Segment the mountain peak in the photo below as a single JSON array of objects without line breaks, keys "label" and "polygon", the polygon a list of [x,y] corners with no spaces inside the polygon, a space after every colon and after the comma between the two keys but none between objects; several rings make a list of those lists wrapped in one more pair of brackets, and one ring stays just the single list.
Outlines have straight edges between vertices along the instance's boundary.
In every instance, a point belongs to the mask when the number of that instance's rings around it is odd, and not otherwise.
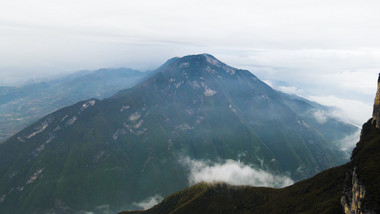
[{"label": "mountain peak", "polygon": [[199,71],[203,70],[207,72],[220,75],[225,74],[227,74],[234,75],[238,69],[232,67],[227,65],[216,58],[212,55],[206,53],[202,53],[204,54],[188,55],[186,56],[173,58],[163,65],[166,65],[159,70],[165,70],[166,66],[172,66],[178,70],[179,67],[182,71],[190,69],[195,69]]},{"label": "mountain peak", "polygon": [[[215,88],[220,87],[216,82],[229,79],[230,80],[237,80],[238,77],[245,79],[245,78],[256,81],[259,81],[253,74],[245,70],[240,70],[227,65],[211,55],[206,53],[201,54],[189,55],[186,56],[171,58],[162,65],[147,79],[139,84],[139,87],[144,87],[151,88],[154,86],[165,92],[167,96],[168,90],[173,90],[172,93],[176,93],[175,91],[180,88],[189,87],[189,89],[204,89],[203,94],[210,97],[216,93]],[[126,89],[119,92],[112,97],[116,98],[128,94],[130,90]],[[212,85],[214,89],[210,88]],[[242,75],[246,75],[243,78]]]},{"label": "mountain peak", "polygon": [[205,53],[202,54],[190,55],[185,56],[181,58],[178,58],[179,60],[194,61],[204,60],[211,64],[215,65],[218,64],[225,64],[213,56],[209,54]]}]

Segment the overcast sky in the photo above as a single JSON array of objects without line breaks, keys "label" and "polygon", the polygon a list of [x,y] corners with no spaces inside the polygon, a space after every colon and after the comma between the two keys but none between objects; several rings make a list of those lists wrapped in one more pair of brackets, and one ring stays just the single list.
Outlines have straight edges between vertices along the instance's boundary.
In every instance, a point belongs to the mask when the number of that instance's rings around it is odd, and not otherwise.
[{"label": "overcast sky", "polygon": [[74,0],[57,1],[53,0],[2,0],[0,10],[0,85],[13,84],[17,82],[87,69],[95,69],[105,67],[127,67],[144,70],[154,69],[170,57],[201,53],[210,53],[222,61],[235,67],[247,69],[277,89],[298,94],[325,104],[335,105],[343,109],[342,115],[356,124],[360,124],[370,117],[372,104],[376,89],[377,76],[380,70],[380,0],[372,0],[218,0]]}]

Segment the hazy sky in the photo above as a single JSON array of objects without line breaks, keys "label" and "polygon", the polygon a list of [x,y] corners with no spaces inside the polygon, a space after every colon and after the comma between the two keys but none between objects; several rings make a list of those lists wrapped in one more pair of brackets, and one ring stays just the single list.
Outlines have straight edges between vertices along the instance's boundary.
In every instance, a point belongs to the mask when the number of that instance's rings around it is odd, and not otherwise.
[{"label": "hazy sky", "polygon": [[376,87],[377,76],[380,71],[380,0],[239,0],[97,0],[67,0],[63,1],[49,0],[1,0],[0,17],[0,84],[11,84],[16,82],[86,69],[95,69],[105,67],[127,67],[144,70],[153,69],[172,57],[200,53],[210,53],[222,61],[235,67],[248,69],[274,87],[284,91],[296,93],[320,102],[344,108],[341,115],[358,124],[369,118]]}]

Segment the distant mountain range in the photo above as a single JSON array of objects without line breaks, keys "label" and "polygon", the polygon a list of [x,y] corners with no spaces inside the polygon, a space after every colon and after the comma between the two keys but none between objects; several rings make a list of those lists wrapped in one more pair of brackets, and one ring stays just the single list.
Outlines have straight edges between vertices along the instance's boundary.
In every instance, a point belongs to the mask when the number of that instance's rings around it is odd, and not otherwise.
[{"label": "distant mountain range", "polygon": [[133,203],[157,194],[166,196],[188,186],[189,169],[180,161],[186,158],[216,162],[227,159],[237,160],[254,167],[280,174],[287,173],[294,181],[307,178],[323,170],[345,162],[345,155],[334,143],[342,137],[357,131],[356,127],[327,116],[323,122],[315,118],[315,112],[328,110],[325,107],[296,96],[284,94],[274,90],[248,71],[230,67],[208,54],[201,54],[172,59],[150,74],[149,78],[129,89],[120,91],[113,96],[104,100],[92,99],[80,102],[47,115],[38,121],[16,134],[0,145],[0,212],[11,213],[50,213],[113,212],[131,208]]},{"label": "distant mountain range", "polygon": [[147,73],[125,68],[119,68],[117,69],[102,69],[94,71],[82,71],[59,78],[53,80],[25,85],[16,87],[0,87],[0,143],[16,133],[47,114],[66,106],[71,105],[79,101],[92,98],[102,99],[110,96],[120,90],[131,87],[138,83]]}]

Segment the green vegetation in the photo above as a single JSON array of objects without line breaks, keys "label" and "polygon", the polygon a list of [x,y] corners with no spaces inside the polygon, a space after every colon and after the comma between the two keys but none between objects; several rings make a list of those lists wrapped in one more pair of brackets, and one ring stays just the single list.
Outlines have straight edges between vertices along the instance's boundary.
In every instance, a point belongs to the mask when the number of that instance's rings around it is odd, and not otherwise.
[{"label": "green vegetation", "polygon": [[360,182],[365,186],[366,191],[364,205],[365,209],[370,209],[379,214],[380,208],[380,130],[375,127],[375,123],[370,120],[363,125],[361,138],[353,152],[351,160],[348,164],[326,170],[309,179],[301,181],[283,189],[263,188],[240,186],[233,186],[221,183],[215,184],[200,183],[177,193],[173,194],[166,198],[159,204],[150,209],[143,211],[124,211],[119,214],[139,213],[144,214],[168,213],[172,214],[187,213],[306,213],[343,213],[343,208],[341,204],[341,197],[343,197],[345,185],[351,185],[351,178],[352,170],[356,167],[356,172]]},{"label": "green vegetation", "polygon": [[233,186],[222,183],[209,184],[201,183],[169,196],[156,206],[146,211],[129,211],[121,212],[121,214],[138,213],[145,214],[168,213],[172,214],[187,213],[306,213],[332,213],[330,214],[344,213],[340,204],[341,194],[347,166],[345,165],[327,170],[311,178],[282,189],[264,188],[241,186]]}]

